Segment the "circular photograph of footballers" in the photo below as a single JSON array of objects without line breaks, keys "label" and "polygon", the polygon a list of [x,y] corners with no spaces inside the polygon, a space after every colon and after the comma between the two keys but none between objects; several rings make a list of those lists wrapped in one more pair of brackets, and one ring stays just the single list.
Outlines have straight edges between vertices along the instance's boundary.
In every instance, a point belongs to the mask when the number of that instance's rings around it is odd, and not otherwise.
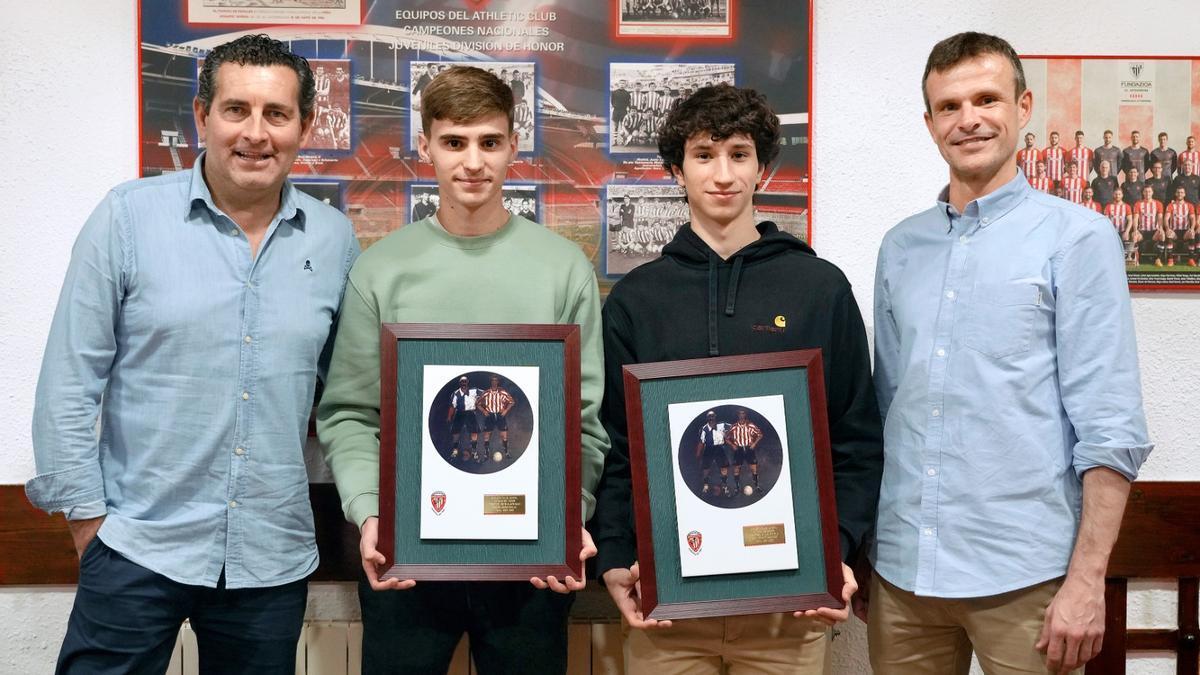
[{"label": "circular photograph of footballers", "polygon": [[678,449],[678,459],[681,477],[694,494],[706,503],[723,508],[741,508],[759,502],[775,485],[781,472],[783,456],[779,435],[767,419],[752,408],[736,405],[719,405],[708,409],[688,423]]},{"label": "circular photograph of footballers", "polygon": [[530,442],[533,425],[533,413],[529,399],[519,387],[499,373],[480,370],[463,373],[443,385],[437,394],[428,414],[428,426],[433,444],[440,456],[457,469],[474,474],[485,474],[503,471],[519,460]]}]

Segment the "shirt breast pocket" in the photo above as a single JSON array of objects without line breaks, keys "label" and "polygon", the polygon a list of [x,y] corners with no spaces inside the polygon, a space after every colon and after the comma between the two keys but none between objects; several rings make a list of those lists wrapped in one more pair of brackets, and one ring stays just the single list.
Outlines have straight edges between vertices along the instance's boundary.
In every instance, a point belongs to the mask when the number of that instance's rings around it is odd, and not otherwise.
[{"label": "shirt breast pocket", "polygon": [[974,291],[964,338],[965,346],[988,356],[999,359],[1027,351],[1031,347],[1033,327],[1040,299],[1040,291],[1037,285],[1025,282],[1006,282],[977,285]]}]

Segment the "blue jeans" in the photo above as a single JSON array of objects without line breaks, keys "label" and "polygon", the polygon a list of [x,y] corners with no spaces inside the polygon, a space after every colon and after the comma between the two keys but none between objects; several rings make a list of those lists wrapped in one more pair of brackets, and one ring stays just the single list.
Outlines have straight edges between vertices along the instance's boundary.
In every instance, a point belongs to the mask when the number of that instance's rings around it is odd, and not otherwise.
[{"label": "blue jeans", "polygon": [[77,592],[55,673],[117,674],[143,673],[159,675],[166,670],[182,620],[189,617],[198,642],[200,672],[205,674],[262,673],[294,674],[296,646],[302,626],[307,598],[307,579],[274,587],[230,590],[225,588],[223,574],[215,589],[178,583],[136,564],[109,548],[97,537],[87,546],[81,559]]}]

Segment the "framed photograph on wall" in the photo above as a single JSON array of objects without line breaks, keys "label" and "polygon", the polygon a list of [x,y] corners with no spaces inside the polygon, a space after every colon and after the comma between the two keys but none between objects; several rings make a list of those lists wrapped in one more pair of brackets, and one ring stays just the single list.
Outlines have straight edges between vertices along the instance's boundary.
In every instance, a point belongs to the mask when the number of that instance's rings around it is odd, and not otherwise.
[{"label": "framed photograph on wall", "polygon": [[796,351],[629,365],[624,371],[642,606],[645,617],[659,620],[787,611],[844,606],[839,597],[843,582],[820,350]]},{"label": "framed photograph on wall", "polygon": [[379,547],[392,565],[380,578],[431,580],[525,580],[535,576],[582,576],[581,550],[580,381],[578,325],[455,324],[383,324],[381,331],[380,509]]},{"label": "framed photograph on wall", "polygon": [[1122,240],[1129,285],[1134,290],[1200,290],[1200,256],[1197,252],[1200,194],[1200,57],[1100,56],[1022,55],[1027,84],[1036,102],[1016,158],[1034,187],[1105,214]]}]

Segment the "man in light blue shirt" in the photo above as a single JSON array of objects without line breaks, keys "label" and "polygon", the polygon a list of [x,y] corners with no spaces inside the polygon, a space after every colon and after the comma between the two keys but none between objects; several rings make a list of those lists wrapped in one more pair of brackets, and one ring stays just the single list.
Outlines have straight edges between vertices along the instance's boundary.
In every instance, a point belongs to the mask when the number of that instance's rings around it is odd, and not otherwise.
[{"label": "man in light blue shirt", "polygon": [[194,107],[197,128],[207,147],[191,170],[130,182],[113,189],[91,215],[77,239],[49,336],[36,395],[33,437],[38,473],[25,487],[31,503],[48,511],[66,513],[80,560],[79,585],[57,672],[105,673],[164,672],[181,622],[189,617],[199,642],[201,673],[291,673],[306,602],[306,579],[318,565],[303,453],[319,362],[328,349],[346,277],[359,249],[351,226],[343,214],[301,192],[285,179],[311,127],[315,85],[308,64],[279,42],[259,34],[216,47],[205,59]]},{"label": "man in light blue shirt", "polygon": [[965,32],[940,42],[930,55],[924,78],[927,128],[949,166],[950,181],[935,207],[902,221],[886,235],[879,252],[875,296],[876,387],[885,419],[885,465],[872,560],[875,570],[870,593],[869,632],[872,666],[880,673],[967,673],[973,649],[987,673],[1066,672],[1080,667],[1100,650],[1104,627],[1104,576],[1130,485],[1150,451],[1142,406],[1135,340],[1120,240],[1104,216],[1032,189],[1013,161],[1016,141],[1033,108],[1019,60],[1009,44],[993,36]]}]

